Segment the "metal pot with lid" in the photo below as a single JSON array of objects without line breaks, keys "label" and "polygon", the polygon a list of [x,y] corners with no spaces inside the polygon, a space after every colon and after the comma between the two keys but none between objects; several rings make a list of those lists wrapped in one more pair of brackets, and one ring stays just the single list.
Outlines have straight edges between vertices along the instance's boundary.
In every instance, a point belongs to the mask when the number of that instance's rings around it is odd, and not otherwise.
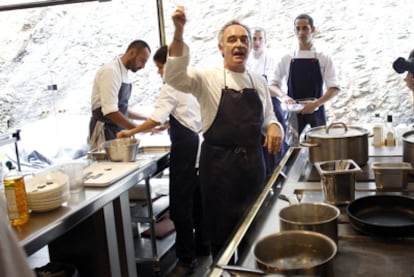
[{"label": "metal pot with lid", "polygon": [[309,129],[305,134],[305,141],[301,141],[301,146],[309,147],[309,160],[313,165],[315,162],[324,161],[350,159],[354,160],[357,164],[361,166],[366,164],[368,160],[368,143],[369,131],[364,128],[355,126],[348,126],[340,121],[336,123],[333,123],[327,126],[322,126]]},{"label": "metal pot with lid", "polygon": [[[414,130],[410,130],[402,134],[403,146],[403,162],[406,162],[411,163],[412,167],[414,167]],[[414,171],[410,171],[410,174],[414,175]]]}]

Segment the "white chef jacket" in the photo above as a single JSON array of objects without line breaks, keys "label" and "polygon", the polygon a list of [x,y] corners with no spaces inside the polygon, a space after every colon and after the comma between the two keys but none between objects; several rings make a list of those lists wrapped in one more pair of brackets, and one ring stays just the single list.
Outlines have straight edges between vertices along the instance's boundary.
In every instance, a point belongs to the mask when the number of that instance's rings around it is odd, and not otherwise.
[{"label": "white chef jacket", "polygon": [[176,90],[166,83],[160,90],[160,94],[155,104],[154,108],[155,108],[150,118],[151,119],[162,124],[167,120],[169,115],[171,114],[184,126],[194,132],[199,133],[201,130],[201,122],[200,109],[199,104],[195,98],[192,94],[186,93]]},{"label": "white chef jacket", "polygon": [[166,82],[175,88],[181,91],[193,93],[199,102],[202,121],[202,129],[205,133],[212,124],[216,116],[221,96],[222,89],[227,85],[230,88],[240,91],[245,88],[255,88],[263,104],[264,118],[262,129],[264,135],[268,127],[272,123],[279,124],[281,130],[283,130],[280,124],[277,120],[274,113],[269,91],[266,81],[262,76],[254,72],[249,72],[240,73],[230,71],[221,67],[198,70],[188,66],[189,62],[189,49],[187,45],[184,45],[184,52],[182,57],[172,57],[168,56],[164,71],[164,77]]},{"label": "white chef jacket", "polygon": [[270,83],[281,87],[286,85],[286,83],[289,77],[289,72],[291,60],[293,58],[306,58],[310,59],[314,58],[318,59],[325,88],[335,87],[340,88],[339,80],[338,82],[336,72],[332,59],[329,55],[316,50],[314,46],[309,50],[295,50],[283,56],[277,65],[276,65],[274,73],[271,77]]},{"label": "white chef jacket", "polygon": [[271,84],[270,82],[274,73],[275,65],[276,67],[275,59],[268,53],[267,49],[264,49],[261,55],[257,58],[254,55],[254,51],[252,50],[249,56],[249,58],[246,65],[248,70],[254,72],[255,72],[261,75],[266,75],[267,80],[269,85]]},{"label": "white chef jacket", "polygon": [[118,111],[118,94],[122,83],[130,84],[129,73],[125,66],[121,62],[120,58],[117,59],[107,64],[100,68],[96,74],[93,85],[91,102],[92,106],[92,111],[102,106],[102,111],[103,115]]},{"label": "white chef jacket", "polygon": [[[6,205],[4,197],[0,195],[0,276],[8,277],[9,276],[15,276],[34,277],[36,272],[32,269],[29,264],[26,255],[20,245],[13,230],[10,226],[7,217],[7,213],[5,209]],[[4,192],[0,190],[0,194]]]}]

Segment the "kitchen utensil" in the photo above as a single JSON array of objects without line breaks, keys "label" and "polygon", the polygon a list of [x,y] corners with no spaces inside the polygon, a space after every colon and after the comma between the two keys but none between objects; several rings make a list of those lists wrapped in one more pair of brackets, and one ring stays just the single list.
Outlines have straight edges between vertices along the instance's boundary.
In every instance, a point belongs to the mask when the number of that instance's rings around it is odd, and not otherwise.
[{"label": "kitchen utensil", "polygon": [[360,127],[352,126],[348,126],[340,121],[329,125],[312,128],[305,132],[305,141],[301,141],[300,145],[309,148],[309,161],[314,164],[316,162],[334,160],[353,159],[358,165],[365,165],[368,160],[368,130]]},{"label": "kitchen utensil", "polygon": [[70,161],[64,162],[58,165],[59,170],[68,175],[69,179],[69,184],[70,192],[78,192],[82,190],[83,188],[83,172],[84,168],[88,165],[88,161],[86,160],[72,160],[74,161]]},{"label": "kitchen utensil", "polygon": [[373,195],[360,198],[353,201],[348,205],[346,210],[353,228],[358,231],[369,235],[394,237],[409,236],[414,236],[414,199],[409,197],[396,195]]},{"label": "kitchen utensil", "polygon": [[[411,164],[414,169],[414,130],[411,130],[404,133],[403,132],[402,138],[403,144],[402,142],[403,148],[403,162],[406,162],[411,163]],[[414,170],[411,170],[409,173],[412,175],[414,175]]]},{"label": "kitchen utensil", "polygon": [[401,190],[406,189],[408,184],[407,175],[408,171],[413,169],[410,163],[405,162],[387,163],[375,162],[370,165],[373,170],[375,175],[376,188],[380,190]]},{"label": "kitchen utensil", "polygon": [[355,174],[363,171],[353,160],[349,159],[347,160],[338,160],[317,162],[314,164],[317,170],[321,177],[321,184],[323,192],[325,202],[330,204],[337,205],[347,204],[355,199]]},{"label": "kitchen utensil", "polygon": [[139,146],[141,140],[134,138],[121,138],[117,139],[109,140],[103,143],[102,146],[110,160],[113,162],[131,162],[135,161]]},{"label": "kitchen utensil", "polygon": [[258,268],[263,270],[268,273],[281,273],[289,276],[294,275],[307,275],[324,277],[333,276],[333,265],[332,261],[337,251],[337,247],[334,241],[325,235],[311,231],[295,230],[290,230],[272,234],[261,239],[255,244],[253,251],[256,260],[256,264]]},{"label": "kitchen utensil", "polygon": [[318,232],[326,235],[337,243],[338,243],[338,228],[337,223],[340,212],[338,208],[332,205],[324,203],[318,203],[301,203],[288,206],[281,209],[279,213],[280,227],[281,231],[290,230],[304,230]]}]

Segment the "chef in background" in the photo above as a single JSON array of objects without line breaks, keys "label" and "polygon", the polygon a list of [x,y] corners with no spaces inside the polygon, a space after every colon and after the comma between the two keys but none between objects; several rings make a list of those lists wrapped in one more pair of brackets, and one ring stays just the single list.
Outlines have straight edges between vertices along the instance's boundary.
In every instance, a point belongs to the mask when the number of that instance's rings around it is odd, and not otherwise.
[{"label": "chef in background", "polygon": [[98,149],[105,140],[110,140],[116,138],[116,133],[123,129],[130,129],[137,126],[132,120],[145,120],[146,117],[128,109],[128,103],[131,95],[132,85],[129,76],[129,71],[134,72],[144,68],[146,63],[150,56],[151,50],[148,44],[142,40],[135,40],[129,44],[125,53],[120,57],[109,63],[104,65],[96,74],[93,86],[91,102],[92,106],[92,114],[89,126],[89,133],[88,142],[90,149]]},{"label": "chef in background", "polygon": [[[262,190],[264,185],[265,177],[265,171],[262,147],[266,147],[271,155],[280,151],[283,138],[283,129],[275,117],[266,80],[260,74],[246,71],[246,64],[251,48],[251,36],[249,28],[236,21],[231,21],[223,26],[219,33],[218,44],[219,51],[223,58],[223,65],[213,68],[200,69],[189,66],[189,48],[183,41],[184,26],[186,22],[186,16],[183,6],[178,6],[172,17],[175,28],[173,40],[169,46],[169,54],[164,73],[165,81],[176,89],[185,92],[190,92],[199,100],[204,140],[201,148],[200,159],[200,176],[201,192],[206,218],[206,223],[211,244],[213,258],[216,258],[249,208]],[[261,143],[261,134],[266,134],[264,144]]]},{"label": "chef in background", "polygon": [[[255,27],[251,29],[252,33],[252,49],[247,62],[247,69],[252,72],[255,72],[262,75],[270,85],[270,78],[273,74],[275,69],[275,60],[270,54],[267,48],[267,34],[264,28],[260,27]],[[281,151],[275,154],[269,154],[266,148],[263,148],[263,152],[266,166],[266,180],[272,175],[274,170],[284,155],[288,147],[285,142],[283,142]],[[276,96],[272,96],[273,110],[278,120],[282,125],[284,130],[286,130],[284,110],[282,110],[280,101]]]},{"label": "chef in background", "polygon": [[[291,132],[295,134],[296,138],[291,140],[295,141],[308,123],[312,127],[326,125],[326,116],[324,104],[338,94],[340,90],[340,85],[337,79],[336,72],[332,58],[328,55],[315,48],[313,40],[316,30],[314,23],[313,18],[307,14],[299,14],[294,21],[294,31],[298,41],[298,46],[294,50],[282,57],[277,65],[273,76],[271,76],[271,85],[270,89],[273,95],[277,95],[284,102],[288,104],[295,104],[297,100],[304,99],[308,99],[304,102],[304,107],[296,113],[289,113],[290,116],[287,121],[287,137]],[[282,81],[287,80],[287,92],[282,92]]]},{"label": "chef in background", "polygon": [[[165,126],[165,122],[169,119],[171,145],[170,156],[169,190],[170,204],[169,211],[176,230],[175,250],[178,261],[175,267],[168,276],[187,276],[193,272],[197,264],[197,257],[210,256],[210,248],[203,216],[198,172],[198,156],[200,140],[199,135],[201,131],[201,120],[199,104],[193,95],[176,90],[165,83],[155,104],[155,110],[147,120],[133,129],[120,131],[117,135],[118,138],[129,137],[139,132],[150,130],[158,126]],[[168,50],[168,46],[163,46],[155,52],[153,59],[162,78]]]}]

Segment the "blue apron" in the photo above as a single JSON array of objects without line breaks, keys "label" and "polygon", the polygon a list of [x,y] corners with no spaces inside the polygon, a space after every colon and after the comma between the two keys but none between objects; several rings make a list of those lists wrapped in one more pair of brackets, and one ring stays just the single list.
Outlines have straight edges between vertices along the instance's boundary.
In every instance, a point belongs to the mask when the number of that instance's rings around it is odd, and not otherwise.
[{"label": "blue apron", "polygon": [[169,177],[170,201],[170,216],[174,223],[176,231],[175,251],[177,257],[182,263],[190,265],[196,258],[196,249],[208,249],[209,245],[206,228],[204,224],[199,183],[199,177],[196,173],[196,168],[195,168],[198,150],[199,140],[198,134],[183,125],[171,115],[169,120],[171,145],[170,156],[170,173]]},{"label": "blue apron", "polygon": [[201,188],[207,227],[210,239],[213,257],[215,257],[226,243],[252,203],[261,191],[264,182],[265,172],[261,140],[261,130],[263,122],[263,106],[256,90],[252,88],[246,88],[241,92],[226,87],[222,91],[221,97],[216,117],[210,128],[205,132],[200,157],[200,170]]},{"label": "blue apron", "polygon": [[[317,58],[310,59],[296,58],[292,58],[290,65],[288,83],[288,95],[295,100],[310,98],[319,98],[322,96],[323,80],[319,63]],[[326,118],[324,106],[320,106],[318,110],[311,114],[297,114],[298,134],[300,134],[308,123],[312,127],[314,127],[326,125]]]},{"label": "blue apron", "polygon": [[[97,121],[100,121],[105,123],[104,127],[105,137],[106,140],[116,139],[116,133],[123,129],[105,116],[103,115],[101,107],[100,107],[92,111],[92,116],[90,122],[89,129],[90,133],[89,131],[90,137],[93,132]],[[128,83],[122,83],[118,93],[118,111],[127,117],[128,117],[128,102],[131,95],[132,89],[132,84]],[[119,65],[121,71],[122,73],[121,65]]]}]

